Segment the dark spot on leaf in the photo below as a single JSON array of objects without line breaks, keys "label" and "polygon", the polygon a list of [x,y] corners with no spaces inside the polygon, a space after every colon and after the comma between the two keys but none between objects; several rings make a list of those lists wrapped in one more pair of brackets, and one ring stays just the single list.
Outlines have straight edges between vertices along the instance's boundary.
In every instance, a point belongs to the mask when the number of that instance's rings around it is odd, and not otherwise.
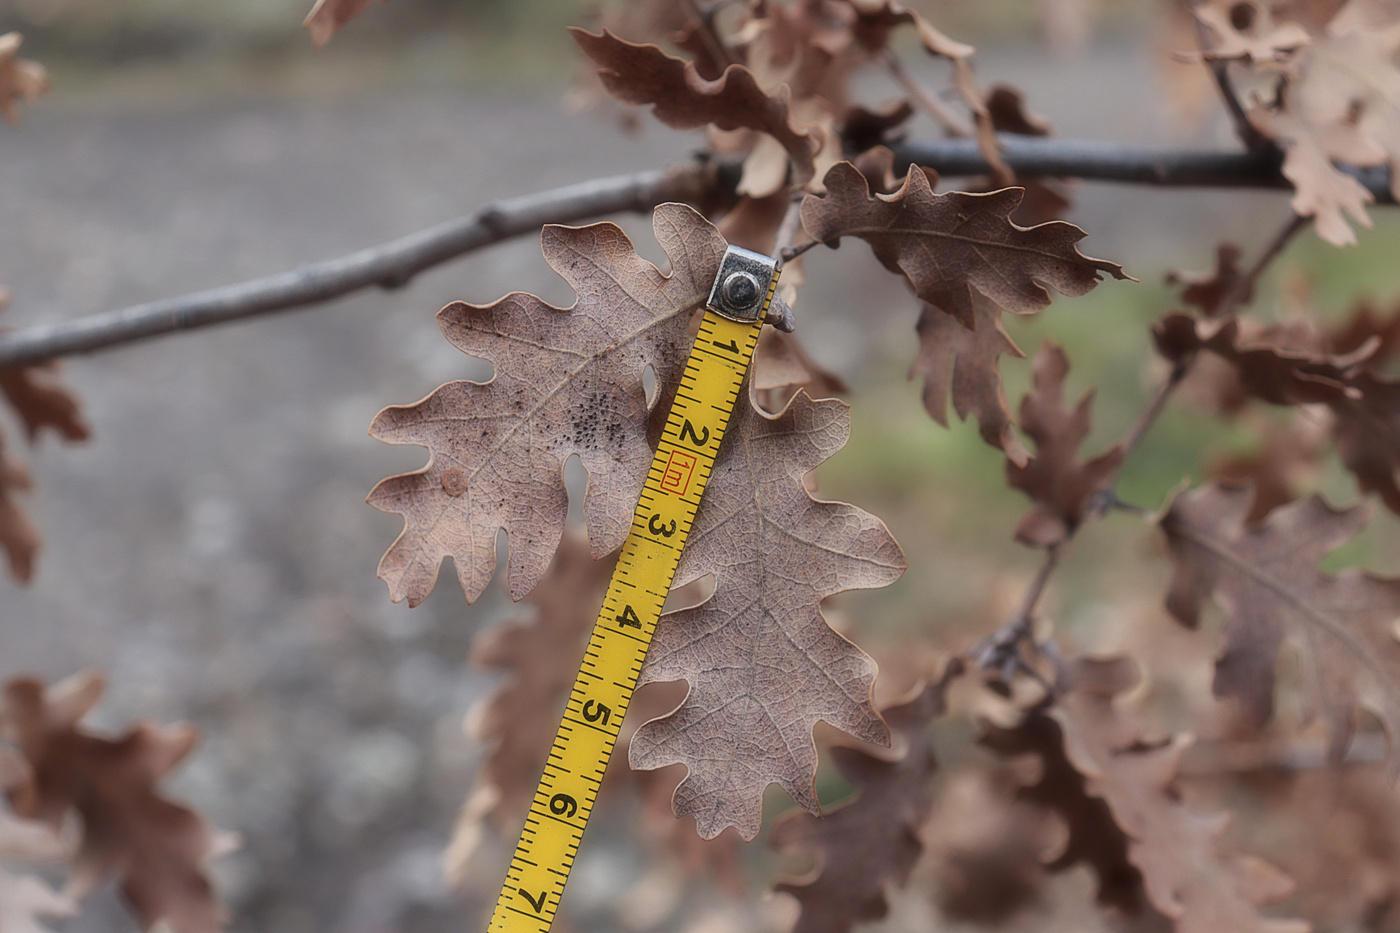
[{"label": "dark spot on leaf", "polygon": [[463,471],[457,468],[449,468],[442,473],[441,482],[444,491],[450,496],[457,497],[463,494],[467,488],[467,483]]}]

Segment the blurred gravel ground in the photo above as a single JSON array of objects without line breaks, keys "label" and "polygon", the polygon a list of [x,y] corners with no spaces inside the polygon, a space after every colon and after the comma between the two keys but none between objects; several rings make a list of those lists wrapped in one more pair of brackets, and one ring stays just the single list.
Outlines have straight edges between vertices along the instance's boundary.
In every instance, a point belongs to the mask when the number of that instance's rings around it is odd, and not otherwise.
[{"label": "blurred gravel ground", "polygon": [[[487,683],[463,664],[474,632],[503,609],[499,591],[468,611],[449,574],[419,610],[391,605],[373,567],[401,523],[362,504],[377,479],[423,464],[422,450],[381,446],[364,433],[380,406],[412,402],[446,379],[487,375],[440,338],[432,315],[449,300],[487,301],[513,289],[531,289],[558,303],[571,300],[527,238],[432,272],[401,292],[364,294],[329,306],[74,359],[66,367],[96,430],[92,444],[68,448],[47,439],[30,456],[39,488],[26,502],[46,539],[35,582],[25,589],[0,580],[0,676],[28,670],[52,679],[97,666],[112,684],[97,719],[114,730],[137,718],[194,721],[205,739],[171,788],[245,843],[215,868],[239,929],[284,933],[460,930],[467,915],[441,891],[437,862],[478,753],[461,735],[462,716]],[[322,99],[276,99],[165,110],[105,96],[100,109],[57,93],[27,110],[20,130],[0,129],[0,282],[15,293],[7,325],[61,319],[280,271],[404,234],[501,197],[685,158],[696,137],[653,128],[634,138],[533,94],[436,91],[381,97],[349,93]],[[1031,104],[1071,132],[1165,141],[1172,131],[1155,109],[1152,72],[1136,48],[1114,48],[1081,62],[1053,64],[1021,49],[983,55],[979,74],[1034,84]],[[907,354],[908,300],[889,276],[872,282],[849,273],[875,266],[855,243],[815,277],[802,310],[809,341],[821,359],[851,371],[887,343]],[[1092,232],[1085,251],[1126,263],[1125,243],[1157,245],[1187,217],[1237,235],[1284,209],[1281,194],[1235,199],[1086,187],[1076,220]],[[120,912],[92,909],[69,930],[127,929]],[[838,317],[841,307],[888,307],[889,322]],[[627,218],[646,256],[660,258],[643,219]],[[1159,259],[1200,263],[1196,253]]]}]

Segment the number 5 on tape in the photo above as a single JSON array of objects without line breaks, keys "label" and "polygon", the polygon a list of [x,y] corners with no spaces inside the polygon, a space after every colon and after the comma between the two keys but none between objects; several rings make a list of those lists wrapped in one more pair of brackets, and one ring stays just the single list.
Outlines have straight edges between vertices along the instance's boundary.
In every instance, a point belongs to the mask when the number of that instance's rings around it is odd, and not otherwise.
[{"label": "number 5 on tape", "polygon": [[545,933],[552,923],[670,585],[775,290],[779,272],[774,259],[729,246],[715,280],[698,333],[617,564],[488,928],[491,933]]}]

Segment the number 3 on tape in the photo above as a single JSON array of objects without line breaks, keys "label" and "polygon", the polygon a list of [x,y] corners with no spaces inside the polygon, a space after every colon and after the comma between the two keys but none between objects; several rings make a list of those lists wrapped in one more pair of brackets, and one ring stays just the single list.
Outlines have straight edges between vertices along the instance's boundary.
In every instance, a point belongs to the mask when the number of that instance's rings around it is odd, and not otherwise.
[{"label": "number 3 on tape", "polygon": [[489,933],[546,933],[553,920],[667,594],[775,290],[779,271],[773,258],[729,246],[714,282],[700,327],[614,573],[577,676],[489,926]]}]

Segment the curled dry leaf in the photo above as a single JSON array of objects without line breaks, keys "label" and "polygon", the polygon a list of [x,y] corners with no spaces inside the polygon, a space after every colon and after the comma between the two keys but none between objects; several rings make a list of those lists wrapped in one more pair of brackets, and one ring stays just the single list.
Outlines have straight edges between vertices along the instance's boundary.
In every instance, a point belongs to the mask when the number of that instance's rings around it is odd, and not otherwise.
[{"label": "curled dry leaf", "polygon": [[1380,376],[1368,370],[1358,373],[1348,388],[1356,392],[1337,399],[1331,407],[1337,419],[1333,431],[1337,450],[1342,462],[1354,475],[1362,492],[1377,494],[1391,512],[1400,515],[1400,380]]},{"label": "curled dry leaf", "polygon": [[792,933],[844,933],[860,922],[884,917],[888,910],[886,886],[904,887],[924,847],[920,832],[933,807],[932,777],[937,769],[930,734],[930,723],[945,712],[947,687],[963,670],[955,660],[938,681],[925,685],[909,699],[881,710],[894,739],[895,754],[880,755],[860,748],[836,746],[829,751],[839,771],[856,786],[858,797],[820,816],[796,812],[775,825],[769,843],[782,852],[807,854],[817,863],[805,878],[777,883],[774,889],[796,897],[801,911]]},{"label": "curled dry leaf", "polygon": [[40,681],[24,677],[6,683],[2,718],[7,736],[16,743],[31,769],[31,778],[10,792],[17,814],[57,828],[72,809],[82,818],[81,841],[71,863],[70,891],[85,895],[110,874],[118,877],[122,894],[147,930],[161,925],[176,933],[213,933],[222,929],[223,914],[203,865],[230,844],[193,811],[160,795],[157,785],[192,750],[197,736],[192,728],[180,726],[162,728],[142,723],[113,741],[85,731],[79,723],[100,697],[103,687],[101,679],[89,673],[46,689]]},{"label": "curled dry leaf", "polygon": [[11,32],[0,36],[0,115],[13,126],[20,120],[15,101],[32,101],[49,89],[47,71],[35,62],[19,58],[18,53],[23,37],[17,32]]},{"label": "curled dry leaf", "polygon": [[546,226],[542,235],[545,257],[579,295],[572,309],[554,308],[531,294],[513,293],[488,306],[452,303],[438,315],[447,339],[465,352],[492,361],[497,373],[489,383],[450,382],[416,405],[387,408],[376,417],[370,434],[388,443],[426,445],[433,454],[424,470],[383,480],[368,496],[372,506],[405,516],[405,529],[379,565],[393,598],[417,605],[432,591],[441,559],[451,555],[468,600],[476,600],[494,573],[497,529],[510,536],[509,589],[519,600],[535,586],[549,564],[562,533],[568,503],[561,468],[576,453],[589,474],[585,509],[592,552],[598,557],[621,546],[651,458],[647,437],[648,408],[642,371],[651,365],[661,386],[675,384],[686,361],[689,321],[706,299],[727,244],[712,225],[688,206],[664,203],[654,212],[654,229],[673,266],[668,277],[637,255],[623,232],[610,222],[579,228]]},{"label": "curled dry leaf", "polygon": [[658,46],[628,43],[606,31],[597,36],[576,28],[570,30],[583,51],[599,66],[601,80],[613,96],[627,103],[652,105],[654,116],[666,125],[680,129],[692,129],[712,125],[724,130],[749,129],[769,134],[792,161],[796,184],[805,184],[814,174],[813,158],[818,146],[809,134],[793,127],[789,117],[789,94],[784,87],[774,94],[765,92],[748,68],[737,64],[728,66],[717,80],[703,78],[692,63],[667,55]]},{"label": "curled dry leaf", "polygon": [[675,813],[695,816],[700,835],[710,839],[731,825],[747,840],[759,832],[763,791],[776,781],[802,806],[816,813],[814,724],[823,720],[865,741],[886,745],[889,732],[870,701],[875,662],[828,626],[820,610],[821,599],[847,589],[886,586],[902,573],[905,563],[897,544],[879,520],[848,504],[813,500],[802,478],[843,446],[849,433],[848,406],[836,400],[813,401],[800,392],[782,413],[768,418],[743,401],[735,414],[679,564],[677,586],[714,573],[716,592],[702,605],[662,616],[640,682],[687,680],[691,688],[684,702],[671,714],[643,725],[630,743],[632,767],[651,769],[682,762],[690,771],[675,793]]},{"label": "curled dry leaf", "polygon": [[[1026,190],[1020,206],[1009,217],[1020,226],[1030,226],[1059,219],[1069,209],[1068,183],[1062,179],[1047,177],[1033,177],[1018,179],[1009,170],[1004,181],[994,172],[984,187],[980,185],[972,190],[990,190],[1010,184],[1019,184]],[[1044,138],[1053,135],[1052,126],[1047,120],[1026,110],[1023,94],[1010,85],[996,85],[988,93],[985,101],[988,118],[995,132]]]},{"label": "curled dry leaf", "polygon": [[369,6],[372,0],[317,0],[302,25],[309,30],[314,45],[319,48],[326,45],[334,33]]},{"label": "curled dry leaf", "polygon": [[1017,540],[1032,547],[1050,547],[1065,540],[1086,514],[1095,496],[1102,492],[1116,474],[1124,455],[1119,443],[1086,463],[1079,460],[1076,450],[1090,431],[1093,392],[1087,393],[1072,411],[1065,406],[1063,396],[1064,380],[1069,370],[1069,360],[1062,349],[1047,341],[1035,355],[1032,373],[1033,389],[1021,401],[1020,427],[1036,444],[1036,452],[1023,466],[1009,459],[1006,469],[1008,484],[1025,492],[1035,505],[1019,522],[1015,534]]},{"label": "curled dry leaf", "polygon": [[[860,157],[874,149],[884,147],[896,141],[903,133],[902,126],[915,115],[915,108],[906,100],[898,99],[872,110],[857,104],[848,108],[842,117],[838,130],[840,136],[851,150],[859,154],[851,160],[860,167]],[[892,186],[879,190],[894,190]],[[869,178],[869,173],[862,170]]]},{"label": "curled dry leaf", "polygon": [[1084,777],[1087,793],[1102,799],[1128,839],[1128,859],[1141,871],[1151,903],[1174,922],[1177,933],[1306,933],[1311,928],[1304,922],[1271,918],[1259,912],[1261,906],[1289,895],[1293,883],[1276,868],[1256,858],[1221,854],[1217,841],[1229,822],[1227,814],[1203,815],[1185,806],[1173,786],[1185,740],[1145,743],[1141,724],[1118,708],[1115,700],[1138,683],[1136,665],[1124,656],[1106,659],[1075,658],[1065,664],[1051,713],[1062,729],[1066,757]]},{"label": "curled dry leaf", "polygon": [[1279,405],[1332,404],[1356,393],[1347,387],[1357,365],[1365,359],[1369,349],[1342,356],[1319,353],[1310,348],[1317,336],[1309,329],[1260,328],[1249,318],[1233,317],[1203,322],[1183,313],[1176,312],[1166,316],[1154,326],[1154,337],[1159,353],[1175,363],[1201,350],[1208,350],[1231,364],[1239,378],[1239,390],[1243,395]]},{"label": "curled dry leaf", "polygon": [[1172,553],[1174,572],[1167,596],[1167,608],[1182,625],[1197,628],[1204,604],[1213,597],[1225,615],[1224,648],[1216,663],[1214,693],[1238,701],[1249,725],[1259,728],[1273,716],[1277,658],[1284,643],[1295,651],[1301,668],[1297,688],[1306,718],[1319,717],[1330,732],[1332,757],[1339,759],[1350,743],[1357,706],[1373,711],[1390,735],[1389,767],[1400,774],[1400,646],[1390,626],[1400,613],[1400,581],[1357,571],[1326,575],[1315,566],[1325,555],[1358,534],[1370,518],[1364,507],[1337,511],[1317,496],[1275,509],[1261,525],[1248,526],[1251,491],[1212,484],[1176,497],[1158,520]]},{"label": "curled dry leaf", "polygon": [[1326,349],[1332,353],[1348,354],[1365,346],[1374,346],[1375,354],[1367,360],[1374,365],[1383,365],[1400,359],[1400,305],[1386,313],[1363,301],[1355,307],[1345,321],[1328,332],[1325,339]]}]

